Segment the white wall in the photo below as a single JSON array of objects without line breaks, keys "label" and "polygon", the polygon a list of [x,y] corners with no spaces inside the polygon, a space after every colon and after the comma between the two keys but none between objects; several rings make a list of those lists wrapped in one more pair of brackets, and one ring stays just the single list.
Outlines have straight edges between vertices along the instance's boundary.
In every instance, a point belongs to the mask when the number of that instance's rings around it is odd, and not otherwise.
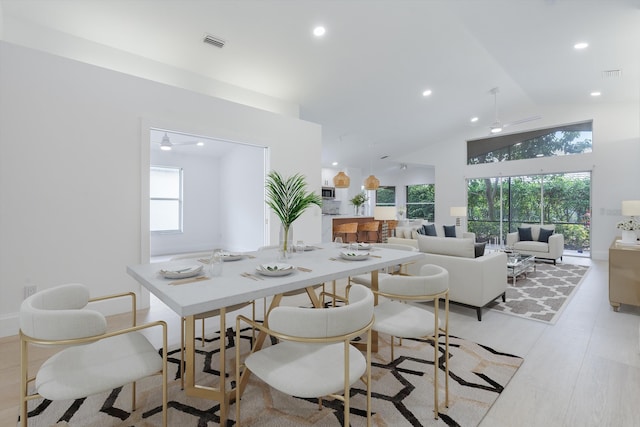
[{"label": "white wall", "polygon": [[[149,126],[270,147],[270,167],[286,174],[300,172],[306,175],[311,189],[320,193],[321,129],[318,125],[222,100],[6,43],[0,42],[0,250],[0,336],[17,333],[17,312],[23,297],[23,285],[36,284],[40,290],[65,282],[85,282],[94,295],[141,289],[126,273],[126,265],[143,262],[149,253],[148,202],[145,212],[143,188],[148,187],[149,147]],[[305,241],[321,241],[320,209],[308,211],[295,225]],[[277,241],[278,228],[274,216],[270,215],[270,238]]]},{"label": "white wall", "polygon": [[439,150],[425,149],[410,156],[413,161],[424,159],[425,164],[435,165],[436,177],[436,222],[449,222],[454,220],[449,213],[449,206],[466,206],[466,179],[489,176],[549,173],[564,171],[592,171],[592,258],[597,259],[608,259],[608,247],[619,233],[615,226],[620,219],[621,200],[640,199],[640,167],[640,106],[633,104],[616,105],[602,104],[587,104],[583,105],[564,105],[545,108],[541,113],[545,119],[536,123],[536,128],[588,120],[593,119],[593,153],[560,157],[533,159],[472,166],[466,166],[466,140],[477,138],[487,134],[481,128],[473,132],[465,131],[439,142]]},{"label": "white wall", "polygon": [[264,245],[265,237],[265,219],[268,213],[264,201],[265,148],[243,144],[227,142],[225,152],[220,156],[204,156],[197,153],[182,153],[178,150],[165,151],[151,150],[151,164],[183,168],[183,188],[184,196],[182,233],[150,233],[150,256],[202,251],[214,248],[222,248],[234,251],[250,251]]}]

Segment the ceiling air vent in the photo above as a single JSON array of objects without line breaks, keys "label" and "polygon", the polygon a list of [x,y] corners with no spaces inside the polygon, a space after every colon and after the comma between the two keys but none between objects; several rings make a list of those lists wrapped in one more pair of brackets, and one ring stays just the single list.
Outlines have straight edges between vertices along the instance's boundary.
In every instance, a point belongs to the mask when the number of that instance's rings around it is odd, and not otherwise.
[{"label": "ceiling air vent", "polygon": [[202,41],[205,43],[210,44],[216,47],[221,48],[226,44],[226,41],[224,40],[209,34],[205,34]]},{"label": "ceiling air vent", "polygon": [[602,77],[605,78],[617,78],[621,77],[621,70],[619,69],[615,69],[613,70],[608,70],[602,71]]}]

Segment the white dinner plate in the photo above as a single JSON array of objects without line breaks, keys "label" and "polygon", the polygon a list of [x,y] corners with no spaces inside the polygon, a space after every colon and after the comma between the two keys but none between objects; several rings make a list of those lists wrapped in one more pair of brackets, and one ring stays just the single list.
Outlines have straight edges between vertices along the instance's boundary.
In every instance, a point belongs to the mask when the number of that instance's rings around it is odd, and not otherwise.
[{"label": "white dinner plate", "polygon": [[263,275],[268,276],[282,276],[290,274],[296,269],[293,265],[281,263],[266,263],[260,265],[256,267],[257,272]]},{"label": "white dinner plate", "polygon": [[167,269],[161,269],[160,274],[164,277],[170,279],[176,279],[187,278],[191,277],[196,276],[201,272],[203,267],[202,264],[179,264]]},{"label": "white dinner plate", "polygon": [[368,252],[364,253],[359,251],[341,251],[340,254],[341,258],[348,260],[364,260],[370,257]]}]

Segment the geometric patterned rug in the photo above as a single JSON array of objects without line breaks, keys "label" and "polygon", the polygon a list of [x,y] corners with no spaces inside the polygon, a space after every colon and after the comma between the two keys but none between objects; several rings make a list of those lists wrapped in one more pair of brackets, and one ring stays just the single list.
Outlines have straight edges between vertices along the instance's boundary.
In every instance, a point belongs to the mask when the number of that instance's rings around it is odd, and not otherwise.
[{"label": "geometric patterned rug", "polygon": [[[390,362],[388,336],[380,335],[379,353],[372,355],[372,398],[373,426],[477,426],[523,362],[522,358],[450,335],[450,400],[448,408],[441,406],[439,420],[433,418],[433,387],[432,383],[433,355],[432,344],[423,340],[403,340],[403,346],[396,346],[396,360]],[[137,411],[130,411],[130,386],[75,401],[51,401],[40,399],[29,402],[29,427],[52,426],[95,427],[120,426],[161,426],[160,378],[156,376],[138,382]],[[317,400],[291,397],[270,388],[252,375],[242,398],[242,426],[340,426],[342,422],[342,402],[328,399],[323,399],[323,410],[318,410]],[[217,426],[219,422],[219,403],[187,396],[180,388],[179,373],[179,351],[173,348],[169,356],[169,426]],[[198,384],[215,385],[221,379],[216,369],[220,337],[216,334],[207,340],[204,348],[197,344]],[[351,426],[366,426],[366,405],[364,384],[357,382],[352,389],[351,406]],[[230,409],[228,426],[235,425],[235,403]],[[234,366],[235,350],[227,353],[229,367]],[[234,369],[228,368],[226,379],[231,386]],[[440,402],[444,401],[444,389],[440,388]],[[235,335],[227,347],[233,350]],[[437,363],[441,366],[443,350]],[[440,387],[444,380],[440,376]],[[246,337],[248,343],[250,330]]]},{"label": "geometric patterned rug", "polygon": [[508,282],[506,292],[506,303],[500,299],[492,302],[486,307],[508,314],[553,324],[557,321],[560,315],[570,300],[573,294],[586,275],[589,267],[580,265],[536,263],[536,269],[523,276],[518,277],[514,286],[511,278]]}]

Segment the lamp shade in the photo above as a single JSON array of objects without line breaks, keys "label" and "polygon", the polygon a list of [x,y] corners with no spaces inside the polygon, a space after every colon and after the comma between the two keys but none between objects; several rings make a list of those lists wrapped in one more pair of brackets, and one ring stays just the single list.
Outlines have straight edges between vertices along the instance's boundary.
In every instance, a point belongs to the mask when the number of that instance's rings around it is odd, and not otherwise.
[{"label": "lamp shade", "polygon": [[348,188],[350,184],[350,179],[344,172],[340,171],[333,179],[333,181],[335,188]]},{"label": "lamp shade", "polygon": [[371,175],[365,179],[364,184],[364,188],[367,190],[376,190],[379,188],[380,184],[379,180],[373,175]]},{"label": "lamp shade", "polygon": [[467,209],[466,205],[461,207],[450,207],[450,215],[454,217],[466,217],[467,215]]},{"label": "lamp shade", "polygon": [[621,212],[623,216],[640,216],[640,200],[628,200],[626,201],[622,201],[622,207]]},{"label": "lamp shade", "polygon": [[397,212],[396,207],[392,206],[376,206],[374,209],[374,219],[377,220],[382,221],[395,220]]}]

